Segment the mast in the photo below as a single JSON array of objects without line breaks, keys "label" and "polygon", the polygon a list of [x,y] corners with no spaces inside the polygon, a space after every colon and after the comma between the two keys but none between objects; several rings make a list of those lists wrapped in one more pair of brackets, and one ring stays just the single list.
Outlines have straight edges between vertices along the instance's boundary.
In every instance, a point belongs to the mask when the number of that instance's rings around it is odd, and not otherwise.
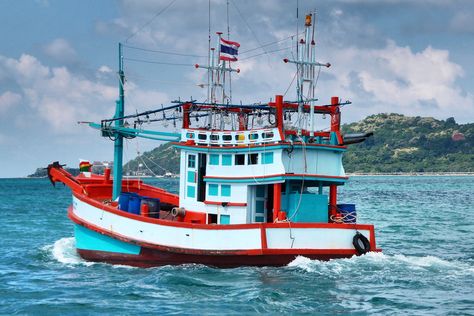
[{"label": "mast", "polygon": [[[116,131],[114,134],[115,141],[114,142],[114,156],[113,179],[113,195],[112,197],[114,201],[121,194],[122,178],[123,154],[123,137],[120,132]],[[114,118],[120,118],[124,116],[124,80],[122,43],[119,43],[119,98],[116,102],[116,109]],[[115,127],[119,128],[123,126],[123,119],[115,120]]]}]

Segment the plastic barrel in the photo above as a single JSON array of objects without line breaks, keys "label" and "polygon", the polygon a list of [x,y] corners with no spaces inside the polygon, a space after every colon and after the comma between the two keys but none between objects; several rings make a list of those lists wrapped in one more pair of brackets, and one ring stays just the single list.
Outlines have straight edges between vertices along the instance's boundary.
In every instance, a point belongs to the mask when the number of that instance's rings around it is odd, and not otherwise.
[{"label": "plastic barrel", "polygon": [[141,200],[139,196],[137,195],[131,195],[129,199],[128,210],[129,213],[136,214],[140,214],[140,208]]},{"label": "plastic barrel", "polygon": [[155,218],[159,218],[160,204],[160,199],[156,198],[147,197],[142,197],[141,204],[141,205],[144,204],[148,205],[149,213],[149,217]]},{"label": "plastic barrel", "polygon": [[124,192],[119,195],[119,209],[124,211],[128,211],[129,206],[129,202],[130,196],[134,195],[132,193]]},{"label": "plastic barrel", "polygon": [[346,223],[356,223],[356,219],[357,215],[356,210],[356,205],[354,204],[339,204],[338,203],[337,208],[343,218],[343,222]]}]

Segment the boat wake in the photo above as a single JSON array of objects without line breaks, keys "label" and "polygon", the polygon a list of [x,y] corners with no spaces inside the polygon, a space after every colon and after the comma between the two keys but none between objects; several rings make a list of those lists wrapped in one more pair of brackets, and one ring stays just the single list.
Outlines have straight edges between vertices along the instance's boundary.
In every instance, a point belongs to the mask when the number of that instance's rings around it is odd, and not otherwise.
[{"label": "boat wake", "polygon": [[405,273],[408,271],[415,273],[434,272],[457,277],[466,276],[474,276],[474,266],[473,262],[469,262],[456,260],[447,260],[434,256],[424,256],[420,257],[414,256],[408,256],[400,254],[394,255],[388,255],[381,253],[372,252],[361,256],[356,256],[346,259],[335,259],[328,261],[324,261],[312,260],[303,256],[299,256],[288,265],[288,267],[296,268],[308,272],[319,274],[325,274],[329,273],[337,275],[344,274],[349,270],[353,271],[355,267],[362,272],[365,271],[385,271],[393,273]]},{"label": "boat wake", "polygon": [[54,242],[54,244],[43,247],[42,250],[46,251],[50,257],[60,263],[71,265],[84,265],[89,266],[94,264],[94,262],[89,262],[84,260],[77,254],[75,246],[75,237],[64,237]]}]

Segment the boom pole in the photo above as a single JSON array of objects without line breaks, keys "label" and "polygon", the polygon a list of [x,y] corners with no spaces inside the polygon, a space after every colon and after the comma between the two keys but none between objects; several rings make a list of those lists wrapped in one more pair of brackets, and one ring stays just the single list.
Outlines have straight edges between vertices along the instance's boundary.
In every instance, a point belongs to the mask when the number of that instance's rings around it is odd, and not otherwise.
[{"label": "boom pole", "polygon": [[[115,141],[114,142],[114,157],[113,180],[113,200],[117,199],[121,192],[122,180],[123,152],[123,137],[121,133],[117,130],[114,134]],[[124,79],[122,43],[119,43],[119,98],[116,102],[116,109],[114,118],[122,118],[115,121],[115,127],[119,128],[123,127],[124,105]]]}]

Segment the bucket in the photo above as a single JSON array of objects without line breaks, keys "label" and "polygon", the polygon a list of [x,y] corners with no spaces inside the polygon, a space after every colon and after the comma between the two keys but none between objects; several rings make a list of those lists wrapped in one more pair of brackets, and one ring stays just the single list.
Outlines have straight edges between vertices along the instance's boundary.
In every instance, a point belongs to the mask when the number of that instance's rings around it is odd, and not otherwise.
[{"label": "bucket", "polygon": [[160,204],[160,199],[156,198],[146,197],[142,197],[141,201],[141,205],[145,204],[148,205],[149,215],[149,217],[155,218],[159,218]]},{"label": "bucket", "polygon": [[356,212],[356,208],[355,204],[339,204],[338,203],[337,208],[339,212],[343,218],[343,222],[346,223],[350,223],[355,224],[356,222],[357,213]]},{"label": "bucket", "polygon": [[124,211],[128,211],[129,207],[129,200],[131,196],[137,196],[137,194],[135,193],[128,192],[124,192],[119,195],[119,209]]},{"label": "bucket", "polygon": [[134,214],[140,214],[140,210],[141,198],[137,195],[131,195],[129,198],[128,208],[128,212]]}]

